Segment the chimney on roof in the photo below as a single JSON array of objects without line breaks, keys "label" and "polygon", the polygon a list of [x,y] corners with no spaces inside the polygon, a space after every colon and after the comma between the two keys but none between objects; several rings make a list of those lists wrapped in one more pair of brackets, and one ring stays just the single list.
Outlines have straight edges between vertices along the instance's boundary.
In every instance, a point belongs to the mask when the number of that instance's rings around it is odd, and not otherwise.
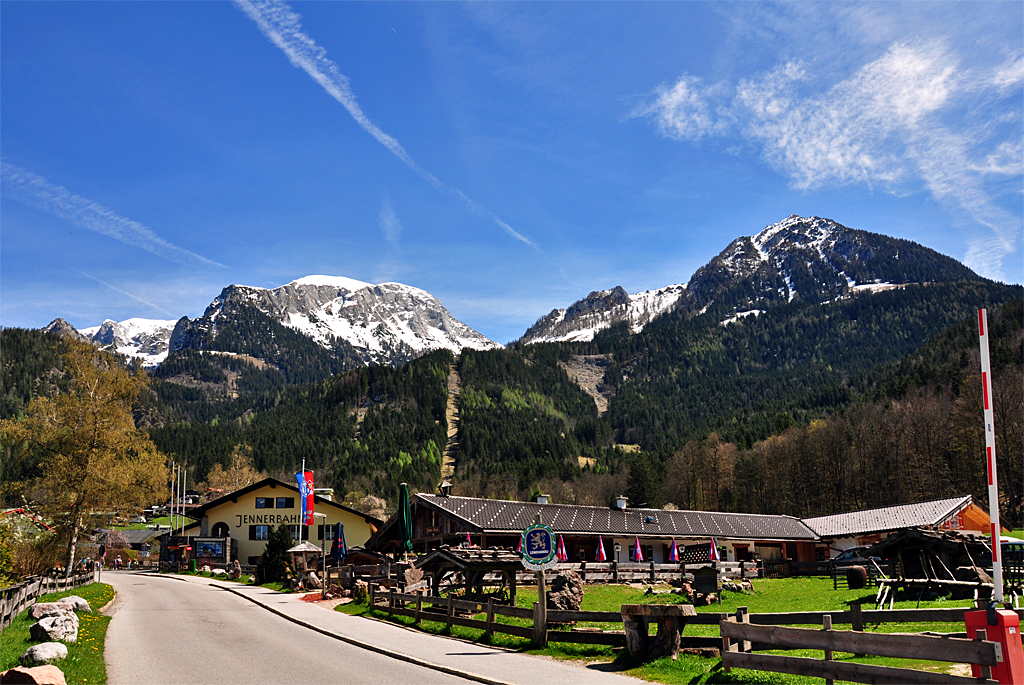
[{"label": "chimney on roof", "polygon": [[549,495],[545,494],[538,494],[536,498],[536,503],[541,504],[549,504]]},{"label": "chimney on roof", "polygon": [[440,495],[444,497],[449,497],[451,494],[452,485],[449,481],[445,480],[438,487]]},{"label": "chimney on roof", "polygon": [[623,495],[618,495],[615,501],[615,506],[617,509],[624,510],[626,509],[627,505],[628,498]]}]

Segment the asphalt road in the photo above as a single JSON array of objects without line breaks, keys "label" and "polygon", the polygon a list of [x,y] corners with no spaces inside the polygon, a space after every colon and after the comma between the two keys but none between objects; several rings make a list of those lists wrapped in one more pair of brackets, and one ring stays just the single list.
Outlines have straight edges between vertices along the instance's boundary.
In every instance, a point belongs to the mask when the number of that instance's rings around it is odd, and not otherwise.
[{"label": "asphalt road", "polygon": [[380,655],[345,643],[286,620],[249,601],[211,585],[146,575],[103,571],[102,581],[113,585],[118,595],[106,614],[112,617],[107,633],[105,653],[109,685],[223,685],[227,683],[242,685],[285,685],[412,683],[419,685],[468,682],[454,676]]}]

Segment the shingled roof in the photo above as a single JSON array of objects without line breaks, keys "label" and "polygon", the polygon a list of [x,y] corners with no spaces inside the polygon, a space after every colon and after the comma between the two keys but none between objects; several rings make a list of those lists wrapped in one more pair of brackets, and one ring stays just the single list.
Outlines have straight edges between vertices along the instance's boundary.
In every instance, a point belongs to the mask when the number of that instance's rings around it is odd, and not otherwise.
[{"label": "shingled roof", "polygon": [[550,504],[474,498],[417,493],[414,497],[427,506],[441,510],[466,523],[469,530],[490,533],[518,533],[534,522],[535,515],[541,514],[543,523],[548,525],[557,533],[571,534],[618,535],[653,537],[701,538],[716,537],[733,540],[815,540],[818,536],[799,519],[790,516],[631,508],[625,509],[576,505]]},{"label": "shingled roof", "polygon": [[843,537],[891,531],[917,526],[936,526],[971,504],[973,498],[969,495],[964,497],[935,500],[911,504],[900,505],[805,519],[802,520],[806,525],[821,537]]}]

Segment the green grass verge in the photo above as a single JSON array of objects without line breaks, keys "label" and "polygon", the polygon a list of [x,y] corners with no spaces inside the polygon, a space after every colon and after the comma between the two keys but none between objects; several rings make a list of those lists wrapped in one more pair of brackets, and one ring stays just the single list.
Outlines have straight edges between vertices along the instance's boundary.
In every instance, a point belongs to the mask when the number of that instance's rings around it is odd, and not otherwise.
[{"label": "green grass verge", "polygon": [[[337,611],[352,615],[365,615],[387,620],[427,632],[556,658],[608,662],[612,668],[646,680],[667,683],[765,683],[789,685],[820,683],[821,679],[739,669],[727,674],[722,671],[720,660],[683,655],[676,661],[665,659],[644,663],[633,660],[622,648],[551,642],[546,649],[534,649],[526,639],[496,633],[487,641],[482,630],[455,626],[450,629],[440,621],[425,620],[414,626],[412,618],[396,616],[388,620],[386,611],[370,611],[366,603],[350,603],[336,607]],[[833,590],[831,578],[796,577],[784,579],[754,579],[754,593],[723,593],[723,603],[696,609],[702,613],[732,613],[744,605],[752,613],[806,611],[848,610],[851,603],[861,603],[865,610],[874,608],[875,589]],[[647,586],[631,585],[588,585],[581,608],[588,611],[618,611],[622,604],[661,603],[686,603],[685,597],[666,593],[646,594]],[[941,662],[858,656],[836,653],[835,659],[885,666],[946,672],[950,665]],[[865,630],[877,632],[961,632],[965,627],[961,624],[939,623],[919,624],[867,624]],[[921,600],[920,608],[971,607],[970,600]],[[517,593],[517,606],[530,608],[537,599],[536,587],[523,587]],[[716,625],[687,626],[684,635],[718,637]],[[900,594],[894,608],[912,609],[918,606],[918,597]],[[774,653],[822,659],[820,651],[797,650]],[[496,616],[499,622],[521,625],[532,625],[529,620]],[[596,626],[608,630],[621,630],[621,623],[586,623],[579,625]],[[654,586],[654,590],[665,591],[669,586]],[[850,629],[845,625],[837,625],[835,629]]]},{"label": "green grass verge", "polygon": [[[39,602],[50,602],[71,595],[77,595],[87,600],[92,608],[93,614],[79,613],[80,625],[77,643],[68,644],[68,657],[54,664],[64,672],[67,684],[95,685],[106,682],[104,655],[105,635],[110,618],[94,612],[114,599],[114,590],[110,585],[103,583],[95,583],[74,589],[45,595],[40,598]],[[30,627],[35,621],[29,618],[27,609],[0,633],[0,671],[20,665],[19,660],[21,654],[36,642],[30,638]]]}]

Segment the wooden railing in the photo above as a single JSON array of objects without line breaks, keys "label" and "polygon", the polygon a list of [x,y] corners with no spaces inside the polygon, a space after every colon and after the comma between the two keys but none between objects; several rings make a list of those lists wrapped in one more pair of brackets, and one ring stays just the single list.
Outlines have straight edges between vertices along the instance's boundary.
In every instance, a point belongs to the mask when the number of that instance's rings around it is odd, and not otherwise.
[{"label": "wooden railing", "polygon": [[60,591],[95,582],[95,570],[64,578],[38,576],[29,578],[21,583],[0,590],[0,631],[7,626],[26,608],[35,603],[39,596],[52,592]]},{"label": "wooden railing", "polygon": [[[837,680],[866,683],[920,684],[931,683],[991,683],[991,667],[997,665],[997,645],[991,642],[925,635],[868,633],[832,630],[831,615],[824,613],[822,630],[782,627],[778,625],[755,625],[751,620],[755,615],[728,617],[719,624],[722,641],[722,664],[726,673],[733,667],[825,678],[827,684]],[[978,679],[920,670],[833,661],[835,651],[866,655],[975,664],[982,666],[983,679]],[[807,649],[824,651],[824,659],[750,653],[754,649],[774,650],[783,649]]]},{"label": "wooden railing", "polygon": [[[724,579],[749,578],[758,578],[759,568],[755,562],[707,562],[696,564],[656,564],[652,562],[612,562],[576,562],[560,563],[555,566],[551,573],[570,570],[577,572],[586,583],[605,582],[613,583],[624,582],[663,582],[679,580],[684,573],[691,573],[700,568],[716,567],[720,577]],[[517,584],[533,584],[536,580],[536,574],[524,571],[517,575]]]}]

